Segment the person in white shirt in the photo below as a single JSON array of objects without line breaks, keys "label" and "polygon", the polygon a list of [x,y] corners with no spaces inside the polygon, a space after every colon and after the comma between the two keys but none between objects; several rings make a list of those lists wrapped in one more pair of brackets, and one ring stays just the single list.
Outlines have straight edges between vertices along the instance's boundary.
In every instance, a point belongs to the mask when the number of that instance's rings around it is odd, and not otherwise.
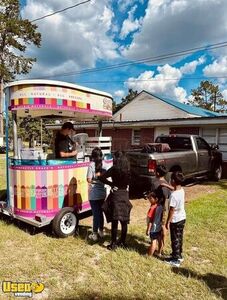
[{"label": "person in white shirt", "polygon": [[181,185],[184,180],[184,175],[180,172],[173,172],[171,178],[171,184],[174,188],[174,190],[171,194],[169,200],[169,211],[167,220],[166,225],[166,230],[170,229],[171,242],[172,252],[171,256],[167,263],[178,267],[183,260],[182,253],[183,238],[183,234],[186,218],[186,214],[184,204],[185,206],[185,192]]}]

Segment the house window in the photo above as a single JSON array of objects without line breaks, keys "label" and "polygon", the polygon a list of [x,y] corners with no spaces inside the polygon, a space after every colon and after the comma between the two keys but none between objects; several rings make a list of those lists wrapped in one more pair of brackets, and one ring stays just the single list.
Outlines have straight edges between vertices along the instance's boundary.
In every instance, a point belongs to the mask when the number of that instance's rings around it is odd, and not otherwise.
[{"label": "house window", "polygon": [[133,130],[132,135],[132,145],[140,145],[141,135],[141,131],[139,130]]}]

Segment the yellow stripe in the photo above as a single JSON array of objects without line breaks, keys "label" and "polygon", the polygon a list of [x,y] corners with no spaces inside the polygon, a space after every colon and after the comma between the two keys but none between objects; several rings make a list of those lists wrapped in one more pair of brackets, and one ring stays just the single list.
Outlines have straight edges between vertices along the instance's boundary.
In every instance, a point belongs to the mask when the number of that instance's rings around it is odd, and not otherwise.
[{"label": "yellow stripe", "polygon": [[15,169],[14,172],[16,172],[16,177],[17,193],[17,208],[21,208],[21,171],[19,170],[16,171]]},{"label": "yellow stripe", "polygon": [[53,209],[53,196],[52,192],[53,182],[53,172],[55,171],[51,171],[51,170],[47,172],[47,209],[50,210],[48,209]]}]

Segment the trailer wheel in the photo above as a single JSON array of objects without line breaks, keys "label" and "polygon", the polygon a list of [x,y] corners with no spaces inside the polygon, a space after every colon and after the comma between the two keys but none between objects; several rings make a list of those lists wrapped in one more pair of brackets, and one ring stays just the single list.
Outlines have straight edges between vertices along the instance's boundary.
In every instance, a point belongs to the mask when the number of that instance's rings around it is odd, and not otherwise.
[{"label": "trailer wheel", "polygon": [[70,207],[66,207],[62,209],[58,213],[53,220],[52,224],[52,228],[55,234],[59,237],[64,238],[70,236],[74,234],[78,225],[78,217],[75,213],[74,209]]},{"label": "trailer wheel", "polygon": [[211,175],[213,180],[218,181],[221,179],[222,175],[222,166],[220,165],[216,165],[213,169],[212,173]]}]

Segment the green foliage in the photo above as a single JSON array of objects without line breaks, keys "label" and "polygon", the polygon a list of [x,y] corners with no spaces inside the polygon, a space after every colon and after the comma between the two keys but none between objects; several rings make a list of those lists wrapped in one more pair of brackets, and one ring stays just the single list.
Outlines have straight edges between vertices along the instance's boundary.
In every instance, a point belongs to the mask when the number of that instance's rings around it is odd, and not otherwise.
[{"label": "green foliage", "polygon": [[37,59],[29,57],[25,57],[20,53],[24,53],[28,45],[33,44],[39,47],[41,42],[41,34],[37,32],[37,25],[33,24],[27,19],[22,19],[20,15],[20,8],[18,0],[1,0],[0,9],[0,80],[3,80],[5,82],[9,81],[15,78],[17,74],[25,74],[29,72],[33,64]]},{"label": "green foliage", "polygon": [[212,82],[205,80],[207,81],[202,81],[201,80],[200,85],[197,89],[193,89],[192,92],[193,99],[188,101],[190,104],[209,110],[217,112],[226,112],[227,110],[227,102],[223,97],[223,96],[220,91],[218,85],[214,85]]},{"label": "green foliage", "polygon": [[137,91],[133,91],[133,89],[129,89],[128,94],[124,99],[123,97],[121,103],[117,104],[115,103],[117,102],[113,101],[113,113],[116,113],[118,111],[131,101],[138,95],[138,92]]},{"label": "green foliage", "polygon": [[[42,122],[42,126],[41,123],[41,119],[33,118],[24,118],[22,119],[18,118],[17,125],[18,133],[18,137],[22,139],[23,143],[24,142],[32,143],[35,139],[36,142],[41,143],[41,126],[42,128],[42,143],[48,144],[49,145],[53,138],[53,132],[46,129],[46,124],[52,123],[50,121],[50,120],[43,119]],[[13,115],[9,114],[9,140],[11,140],[12,142],[13,136],[13,127],[12,116]]]},{"label": "green foliage", "polygon": [[[92,218],[81,220],[77,235],[66,239],[58,239],[51,236],[48,227],[38,229],[35,235],[29,234],[31,228],[21,223],[21,229],[5,218],[0,219],[0,236],[5,237],[0,239],[0,251],[2,256],[0,272],[0,279],[10,281],[33,282],[37,280],[45,285],[45,289],[40,295],[40,299],[109,299],[167,300],[192,300],[196,299],[217,300],[226,299],[227,260],[226,256],[227,234],[227,181],[221,181],[218,183],[206,185],[207,193],[197,199],[186,204],[187,219],[184,237],[184,261],[180,268],[172,268],[164,262],[156,258],[146,256],[146,252],[149,245],[149,239],[145,235],[145,218],[149,204],[143,199],[133,200],[133,206],[127,239],[128,249],[118,249],[114,252],[106,250],[106,246],[109,242],[110,236],[110,224],[105,224],[107,235],[98,243],[90,245],[87,236],[91,230]],[[200,184],[188,187],[188,196],[191,200],[195,198],[195,192],[204,184]],[[1,299],[15,299],[13,295],[1,292]],[[2,172],[6,166],[1,158],[0,163],[0,172],[4,181],[5,176]],[[167,236],[165,252],[170,253],[169,232]]]},{"label": "green foliage", "polygon": [[[39,143],[41,143],[41,119],[28,118],[24,118],[19,120],[18,132],[18,136],[22,138],[23,141],[31,142],[35,140]],[[48,131],[45,126],[46,122],[48,121],[44,120],[42,122],[42,142],[48,144],[49,144],[52,138],[52,131]]]}]

